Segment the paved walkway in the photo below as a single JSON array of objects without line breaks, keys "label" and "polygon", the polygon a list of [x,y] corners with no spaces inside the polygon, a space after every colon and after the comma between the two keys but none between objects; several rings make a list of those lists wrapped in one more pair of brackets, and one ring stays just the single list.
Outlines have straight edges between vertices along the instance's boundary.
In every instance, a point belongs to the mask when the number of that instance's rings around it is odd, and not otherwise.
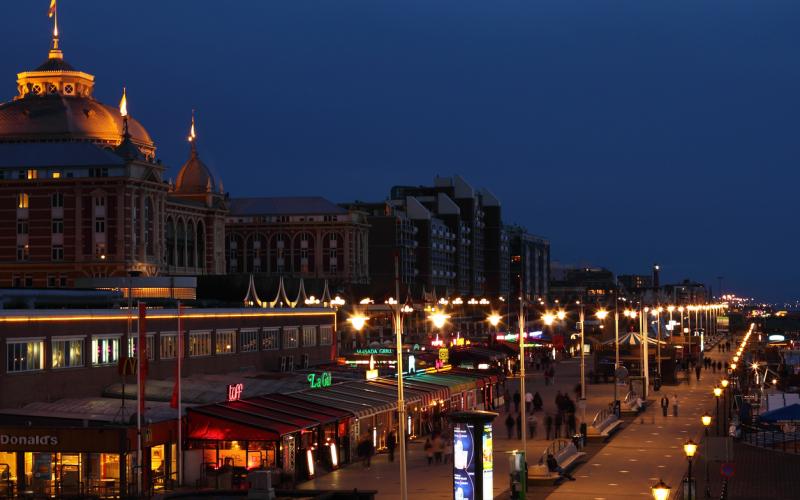
[{"label": "paved walkway", "polygon": [[[679,417],[662,417],[657,401],[642,415],[626,425],[605,445],[592,445],[588,451],[597,453],[573,472],[578,481],[562,483],[559,487],[530,487],[529,498],[586,499],[650,497],[650,486],[662,478],[677,491],[687,466],[681,445],[690,437],[699,442],[702,431],[700,416],[706,411],[714,412],[711,389],[720,376],[707,371],[699,383],[664,386],[659,393],[651,392],[650,399],[659,399],[663,393],[677,393],[679,398]],[[366,470],[359,464],[354,464],[300,485],[304,489],[378,489],[378,499],[399,499],[399,471],[397,462],[389,463],[386,454],[374,456],[372,468]],[[450,464],[428,466],[422,447],[422,441],[410,443],[408,457],[409,496],[420,495],[427,499],[452,499],[452,469]],[[529,373],[526,379],[527,388],[532,393],[538,391],[543,399],[545,411],[554,411],[556,391],[568,392],[574,400],[573,390],[579,379],[579,360],[569,360],[556,365],[555,385],[545,386],[541,371]],[[520,448],[521,440],[506,438],[505,414],[501,414],[494,422],[494,498],[506,497],[508,489],[508,451]],[[605,408],[613,398],[613,384],[593,384],[587,386],[587,421],[591,421],[598,409]],[[535,464],[548,444],[544,439],[543,424],[540,419],[538,439],[528,440],[528,464]],[[512,395],[518,380],[510,380],[509,384]],[[620,397],[626,392],[621,388]]]}]

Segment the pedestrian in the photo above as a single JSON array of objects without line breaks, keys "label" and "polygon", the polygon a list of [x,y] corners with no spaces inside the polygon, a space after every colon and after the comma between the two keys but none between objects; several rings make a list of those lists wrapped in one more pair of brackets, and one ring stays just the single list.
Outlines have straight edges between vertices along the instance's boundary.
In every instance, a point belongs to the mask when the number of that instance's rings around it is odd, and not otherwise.
[{"label": "pedestrian", "polygon": [[538,391],[534,393],[533,400],[533,406],[535,411],[540,411],[542,408],[543,402],[541,397]]},{"label": "pedestrian", "polygon": [[507,429],[507,431],[508,439],[511,440],[514,426],[514,420],[513,416],[509,413],[508,414],[505,422]]},{"label": "pedestrian", "polygon": [[395,439],[395,435],[393,431],[390,431],[387,436],[387,447],[389,463],[394,461],[394,455],[396,444]]},{"label": "pedestrian", "polygon": [[517,439],[522,439],[522,434],[524,431],[523,426],[520,415],[517,415],[516,419],[517,435]]},{"label": "pedestrian", "polygon": [[557,409],[559,413],[563,411],[563,396],[560,390],[558,390],[554,400],[556,408]]},{"label": "pedestrian", "polygon": [[531,413],[533,410],[533,397],[532,393],[526,391],[525,400],[526,413]]},{"label": "pedestrian", "polygon": [[434,437],[433,442],[434,460],[437,465],[442,463],[444,451],[444,441],[441,435],[439,433]]},{"label": "pedestrian", "polygon": [[660,404],[662,409],[662,413],[664,417],[666,417],[668,412],[669,400],[667,396],[663,395],[660,401]]},{"label": "pedestrian", "polygon": [[672,399],[673,415],[674,417],[678,417],[678,395],[674,392]]},{"label": "pedestrian", "polygon": [[695,366],[696,379],[699,383],[701,376],[701,368],[699,364]]},{"label": "pedestrian", "polygon": [[547,438],[548,442],[551,438],[552,434],[553,422],[553,418],[551,414],[547,413],[545,416],[546,440]]},{"label": "pedestrian", "polygon": [[504,408],[506,413],[509,413],[510,409],[511,401],[511,395],[508,389],[506,388],[504,392]]},{"label": "pedestrian", "polygon": [[375,452],[375,447],[373,442],[371,439],[367,439],[366,454],[365,464],[366,468],[370,468],[371,466],[371,459]]},{"label": "pedestrian", "polygon": [[367,444],[366,439],[360,441],[357,445],[357,454],[359,458],[361,458],[363,466],[367,468],[367,453],[366,446]]},{"label": "pedestrian", "polygon": [[433,445],[430,437],[428,437],[425,442],[424,445],[424,449],[426,456],[428,465],[430,466],[433,462]]},{"label": "pedestrian", "polygon": [[563,424],[563,413],[559,411],[556,415],[555,419],[554,434],[554,438],[559,438],[560,436]]},{"label": "pedestrian", "polygon": [[519,391],[515,391],[513,398],[514,403],[515,407],[515,413],[519,413],[519,411],[520,403],[521,399]]},{"label": "pedestrian", "polygon": [[527,418],[529,438],[531,439],[535,439],[537,434],[538,419],[534,413],[531,413]]}]

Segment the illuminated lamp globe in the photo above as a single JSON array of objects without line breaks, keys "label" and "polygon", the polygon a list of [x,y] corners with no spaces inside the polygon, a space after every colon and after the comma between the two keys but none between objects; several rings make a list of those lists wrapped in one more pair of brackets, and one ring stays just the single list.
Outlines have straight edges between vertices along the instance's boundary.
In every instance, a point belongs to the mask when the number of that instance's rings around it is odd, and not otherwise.
[{"label": "illuminated lamp globe", "polygon": [[712,417],[706,412],[702,417],[701,415],[701,421],[704,426],[705,427],[709,427],[712,421]]},{"label": "illuminated lamp globe", "polygon": [[722,392],[722,388],[721,388],[718,386],[713,389],[713,393],[715,397],[719,398],[721,396]]},{"label": "illuminated lamp globe", "polygon": [[695,456],[698,446],[697,444],[690,440],[686,442],[683,446],[684,451],[687,458],[691,460]]},{"label": "illuminated lamp globe", "polygon": [[497,327],[501,320],[501,316],[496,313],[492,313],[488,318],[488,321],[491,325]]},{"label": "illuminated lamp globe", "polygon": [[368,318],[362,315],[358,314],[358,315],[351,316],[348,320],[356,331],[361,331],[364,327]]},{"label": "illuminated lamp globe", "polygon": [[722,388],[724,389],[728,387],[729,383],[730,382],[726,379],[722,379],[721,382]]},{"label": "illuminated lamp globe", "polygon": [[652,495],[655,500],[668,500],[670,495],[671,488],[667,484],[662,481],[664,480],[658,480],[660,481],[651,488]]}]

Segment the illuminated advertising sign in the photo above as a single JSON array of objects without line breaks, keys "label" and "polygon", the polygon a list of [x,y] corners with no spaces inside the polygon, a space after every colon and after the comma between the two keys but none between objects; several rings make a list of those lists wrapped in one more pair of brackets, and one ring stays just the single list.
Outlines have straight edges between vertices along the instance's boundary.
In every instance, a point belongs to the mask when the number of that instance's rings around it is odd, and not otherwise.
[{"label": "illuminated advertising sign", "polygon": [[241,397],[244,387],[244,383],[239,383],[237,384],[231,384],[227,386],[227,401],[238,401]]},{"label": "illuminated advertising sign", "polygon": [[355,350],[355,354],[364,355],[389,355],[394,353],[394,350],[389,348],[361,348]]},{"label": "illuminated advertising sign", "polygon": [[454,466],[453,482],[454,500],[475,500],[475,458],[474,454],[475,450],[475,444],[473,438],[473,425],[465,423],[455,423],[453,432],[454,448],[453,468]]},{"label": "illuminated advertising sign", "polygon": [[482,441],[482,445],[483,479],[482,483],[483,495],[483,499],[490,499],[494,498],[493,491],[493,443],[492,424],[483,424]]},{"label": "illuminated advertising sign", "polygon": [[330,372],[322,372],[321,374],[311,373],[307,375],[307,379],[309,383],[309,387],[313,389],[327,387],[331,386],[332,382],[332,376]]},{"label": "illuminated advertising sign", "polygon": [[768,340],[771,342],[781,342],[785,341],[785,336],[780,334],[771,334],[773,335],[769,335]]}]

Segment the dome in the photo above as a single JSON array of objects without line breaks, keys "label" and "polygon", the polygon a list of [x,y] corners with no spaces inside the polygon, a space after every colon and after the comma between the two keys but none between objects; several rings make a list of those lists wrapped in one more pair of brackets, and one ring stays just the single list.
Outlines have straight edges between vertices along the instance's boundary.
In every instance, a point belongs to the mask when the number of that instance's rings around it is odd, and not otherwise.
[{"label": "dome", "polygon": [[[123,141],[123,120],[118,110],[97,101],[90,97],[55,94],[39,96],[29,94],[23,98],[0,104],[0,142],[79,141],[117,146]],[[142,125],[134,119],[128,118],[128,127],[132,142],[143,149],[147,154],[152,155],[155,148],[151,137]]]},{"label": "dome", "polygon": [[183,194],[196,194],[217,191],[217,185],[213,176],[210,170],[199,158],[193,143],[192,152],[189,160],[183,165],[178,174],[175,187],[175,192]]}]

